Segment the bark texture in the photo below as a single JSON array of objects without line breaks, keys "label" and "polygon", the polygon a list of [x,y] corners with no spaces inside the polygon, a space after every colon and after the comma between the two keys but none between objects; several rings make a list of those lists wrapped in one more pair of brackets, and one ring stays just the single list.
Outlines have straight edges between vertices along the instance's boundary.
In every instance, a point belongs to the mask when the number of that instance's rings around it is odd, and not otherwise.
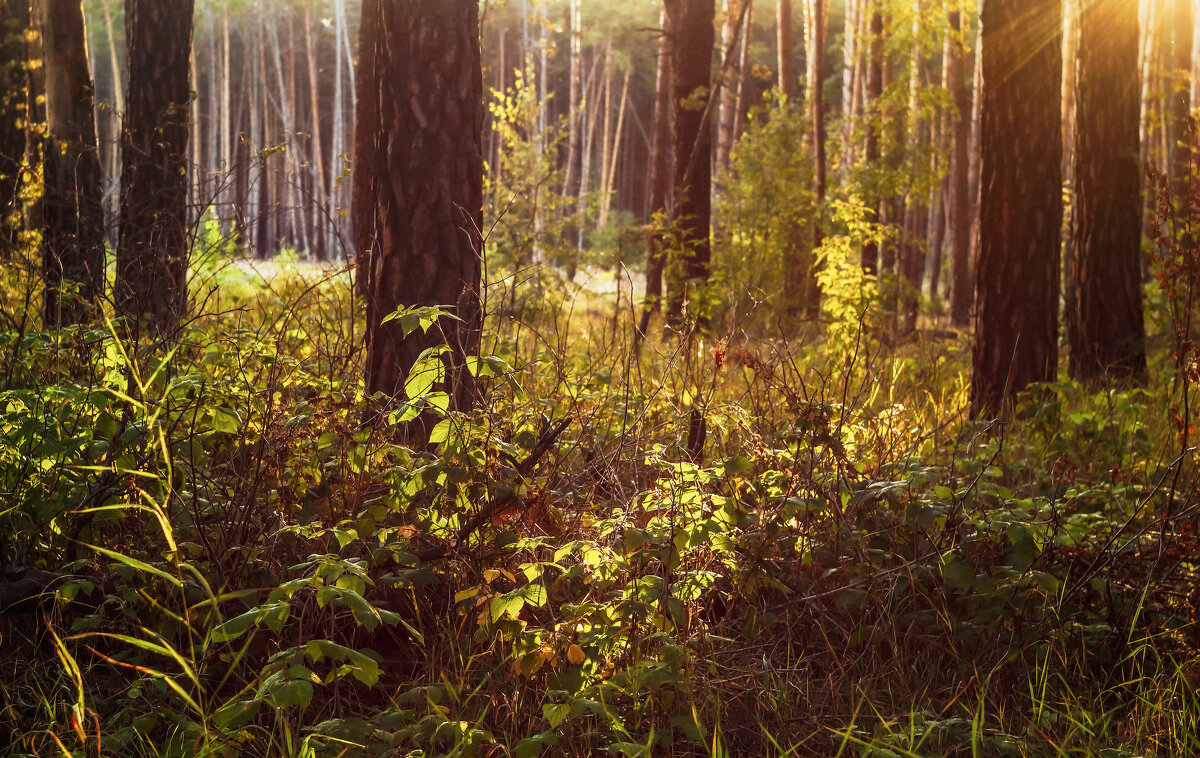
[{"label": "bark texture", "polygon": [[149,315],[159,331],[168,332],[175,328],[187,309],[186,279],[188,247],[187,220],[188,188],[187,176],[190,93],[190,59],[194,0],[127,0],[125,21],[128,56],[128,90],[122,142],[121,219],[114,294],[118,311],[134,319]]},{"label": "bark texture", "polygon": [[67,325],[87,319],[92,303],[102,294],[105,263],[101,173],[93,107],[93,84],[90,77],[84,21],[80,0],[37,0],[35,7],[43,63],[47,140],[43,148],[44,193],[41,207],[43,230],[43,271],[45,282],[42,316],[47,327]]},{"label": "bark texture", "polygon": [[652,316],[661,309],[666,248],[662,223],[667,212],[671,169],[671,99],[672,83],[669,18],[664,11],[661,22],[663,30],[658,53],[656,88],[653,115],[653,133],[651,150],[648,192],[652,229],[648,243],[647,258],[646,293],[638,328],[637,339],[645,338]]},{"label": "bark texture", "polygon": [[1055,379],[1057,364],[1059,241],[1062,211],[1061,188],[1061,74],[1062,0],[986,0],[982,12],[981,234],[977,278],[976,342],[974,347],[971,404],[973,414],[999,415],[1005,412],[1017,393],[1032,383]]},{"label": "bark texture", "polygon": [[[475,395],[464,358],[478,352],[482,317],[481,312],[482,137],[483,111],[478,0],[368,0],[364,5],[358,85],[359,98],[355,152],[354,215],[359,267],[359,284],[367,302],[367,390],[400,397],[408,370],[424,350],[441,343],[444,336],[451,348],[450,381],[455,408],[467,408]],[[380,322],[400,306],[451,306],[460,321],[443,319],[428,333],[403,334],[399,321]]]},{"label": "bark texture", "polygon": [[20,224],[19,177],[25,151],[24,115],[26,104],[26,46],[23,36],[30,23],[29,0],[4,0],[0,5],[0,258],[8,259],[17,247]]},{"label": "bark texture", "polygon": [[686,282],[701,283],[707,281],[711,256],[710,238],[711,206],[711,163],[712,133],[705,115],[712,79],[712,52],[715,39],[714,24],[715,0],[667,0],[672,58],[673,141],[674,151],[674,197],[672,217],[680,257],[668,282],[668,316],[673,323],[679,323],[683,313]]},{"label": "bark texture", "polygon": [[969,323],[974,294],[970,266],[970,249],[973,206],[969,190],[969,174],[971,131],[971,84],[966,75],[968,54],[967,38],[960,11],[949,14],[950,33],[946,46],[946,75],[947,87],[956,107],[953,115],[951,168],[948,180],[948,194],[951,258],[951,293],[950,314],[952,323],[960,327]]},{"label": "bark texture", "polygon": [[[877,4],[873,4],[871,13],[867,46],[867,68],[865,101],[878,110],[883,88],[884,27],[882,15]],[[875,120],[871,119],[866,128],[865,145],[865,160],[868,167],[875,166],[880,158],[880,129]],[[879,269],[880,245],[873,241],[865,245],[862,252],[861,265],[864,273],[877,276]],[[882,215],[883,205],[877,202],[876,207],[878,217]]]},{"label": "bark texture", "polygon": [[1076,202],[1071,231],[1068,310],[1066,314],[1071,376],[1081,380],[1093,380],[1108,375],[1141,376],[1146,371],[1140,264],[1140,172],[1138,162],[1139,79],[1137,63],[1138,18],[1136,5],[1123,0],[1097,0],[1085,4],[1080,15],[1080,44],[1078,49]]}]

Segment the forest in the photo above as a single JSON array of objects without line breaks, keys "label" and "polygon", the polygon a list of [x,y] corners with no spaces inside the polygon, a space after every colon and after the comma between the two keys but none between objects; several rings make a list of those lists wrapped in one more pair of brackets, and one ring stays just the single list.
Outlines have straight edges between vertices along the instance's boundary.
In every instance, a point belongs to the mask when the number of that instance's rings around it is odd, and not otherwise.
[{"label": "forest", "polygon": [[0,0],[0,755],[89,757],[560,756],[1094,756],[1132,758],[1200,755],[1200,109],[1200,0]]}]

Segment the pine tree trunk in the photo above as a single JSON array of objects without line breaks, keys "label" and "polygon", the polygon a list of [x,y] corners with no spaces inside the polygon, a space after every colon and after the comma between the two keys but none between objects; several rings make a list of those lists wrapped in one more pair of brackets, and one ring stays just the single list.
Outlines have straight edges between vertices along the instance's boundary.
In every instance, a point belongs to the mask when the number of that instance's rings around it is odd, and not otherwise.
[{"label": "pine tree trunk", "polygon": [[23,126],[26,104],[24,94],[26,83],[26,47],[24,35],[30,25],[29,0],[4,0],[0,7],[0,70],[0,260],[9,260],[18,247],[21,224],[20,173],[24,158],[26,138]]},{"label": "pine tree trunk", "polygon": [[1061,180],[1061,64],[1062,0],[987,0],[983,7],[981,44],[983,93],[981,135],[981,238],[977,275],[976,343],[974,348],[971,405],[973,414],[1001,415],[1009,408],[1017,393],[1035,382],[1054,380],[1057,367],[1059,236],[1062,215]]},{"label": "pine tree trunk", "polygon": [[[445,340],[451,350],[448,389],[457,408],[466,410],[475,400],[474,385],[464,359],[478,352],[481,326],[482,127],[484,118],[477,0],[368,0],[364,3],[358,90],[364,94],[358,106],[355,159],[355,236],[359,243],[359,277],[367,302],[367,389],[400,398],[407,372],[423,351]],[[451,306],[459,320],[440,319],[436,329],[404,335],[400,320],[382,321],[400,306]]]},{"label": "pine tree trunk", "polygon": [[315,237],[314,253],[316,258],[323,261],[328,259],[326,240],[327,226],[324,215],[330,210],[325,204],[327,193],[327,178],[324,162],[324,153],[321,126],[321,104],[317,62],[317,46],[313,31],[311,6],[305,6],[304,16],[306,61],[308,75],[311,124],[310,154],[313,161],[313,189],[307,201],[311,206],[312,219],[311,224]]},{"label": "pine tree trunk", "polygon": [[791,0],[777,0],[777,85],[781,92],[790,99],[795,93],[797,79],[793,72],[793,52],[792,11]]},{"label": "pine tree trunk", "polygon": [[[90,76],[83,14],[80,0],[39,0],[35,3],[44,74],[46,141],[43,150],[44,193],[41,208],[44,288],[43,321],[48,328],[81,322],[91,315],[91,305],[103,292],[105,263],[101,173],[93,106],[93,84]],[[69,288],[78,288],[73,295],[63,293]]]},{"label": "pine tree trunk", "polygon": [[952,132],[952,153],[948,192],[951,259],[951,293],[950,314],[951,322],[958,327],[969,324],[973,299],[973,281],[970,268],[970,244],[973,204],[971,203],[969,177],[971,130],[971,88],[966,76],[968,56],[967,36],[969,24],[963,25],[961,12],[952,12],[949,17],[950,30],[945,51],[947,62],[947,88],[955,104]]},{"label": "pine tree trunk", "polygon": [[[880,117],[879,112],[883,86],[884,30],[882,14],[877,3],[873,3],[869,30],[866,93],[866,100],[876,110],[875,117],[867,124],[864,150],[867,167],[874,167],[880,161],[880,129],[876,120]],[[863,246],[861,267],[867,275],[878,275],[879,271],[880,245],[873,241]],[[877,216],[882,220],[883,204],[876,199]]]},{"label": "pine tree trunk", "polygon": [[662,29],[657,60],[656,91],[653,114],[653,132],[648,183],[651,231],[647,249],[646,284],[645,297],[635,339],[640,342],[646,335],[652,318],[661,308],[667,247],[663,228],[667,213],[671,155],[672,71],[670,18],[665,11],[660,15]]},{"label": "pine tree trunk", "polygon": [[580,0],[570,0],[569,11],[570,30],[568,88],[568,147],[564,195],[568,199],[567,212],[571,213],[574,209],[574,200],[578,197],[580,184],[581,137],[582,73],[582,37]]},{"label": "pine tree trunk", "polygon": [[744,117],[749,107],[749,85],[752,68],[751,61],[751,53],[753,29],[754,0],[745,0],[746,4],[744,17],[739,65],[739,75],[736,102],[734,110],[733,139],[731,145],[735,145],[742,134]]},{"label": "pine tree trunk", "polygon": [[[826,196],[827,182],[825,104],[823,86],[826,75],[825,58],[828,7],[827,0],[806,0],[806,26],[807,60],[806,80],[808,108],[811,127],[814,168],[814,186],[817,209],[813,222],[812,251],[819,249],[824,239],[821,215]],[[821,299],[822,294],[817,274],[819,263],[810,253],[811,265],[805,278],[807,289],[805,304],[807,318],[815,319],[820,315]]]},{"label": "pine tree trunk", "polygon": [[[728,79],[721,93],[718,123],[719,127],[716,148],[716,167],[718,180],[728,169],[731,151],[735,141],[736,110],[740,95],[740,88],[737,84],[741,78],[741,69],[740,64],[727,73]],[[740,33],[738,22],[743,6],[750,0],[725,0],[723,31],[723,46],[732,56],[739,56],[739,41]]]},{"label": "pine tree trunk", "polygon": [[1192,0],[1169,0],[1172,5],[1171,12],[1172,50],[1168,93],[1171,137],[1169,163],[1169,173],[1176,190],[1181,196],[1187,192],[1191,174],[1191,152],[1187,138],[1187,121],[1195,104],[1191,97],[1190,79],[1192,66],[1192,51],[1195,34],[1192,12]]},{"label": "pine tree trunk", "polygon": [[1136,7],[1124,0],[1093,0],[1081,10],[1078,79],[1078,126],[1077,203],[1072,228],[1073,240],[1069,284],[1073,294],[1066,315],[1071,377],[1086,382],[1112,376],[1142,376],[1146,371],[1140,266],[1140,172],[1136,160],[1139,108],[1137,57],[1138,28]]},{"label": "pine tree trunk", "polygon": [[[705,104],[712,82],[711,78],[715,6],[713,0],[667,0],[666,7],[670,17],[673,80],[672,95],[673,102],[674,196],[672,219],[680,257],[677,275],[668,277],[668,319],[672,325],[680,325],[683,318],[687,285],[699,286],[707,283],[711,253],[710,245],[711,205],[711,158],[712,134],[705,117]],[[691,313],[697,323],[703,325],[706,313]]]}]

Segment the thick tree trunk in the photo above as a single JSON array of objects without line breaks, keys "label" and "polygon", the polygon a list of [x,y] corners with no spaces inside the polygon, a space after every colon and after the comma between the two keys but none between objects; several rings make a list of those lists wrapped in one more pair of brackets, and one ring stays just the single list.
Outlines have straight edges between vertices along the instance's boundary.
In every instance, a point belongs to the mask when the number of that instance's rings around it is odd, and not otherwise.
[{"label": "thick tree trunk", "polygon": [[[84,21],[80,0],[37,0],[35,6],[42,50],[47,138],[43,154],[44,197],[42,202],[44,291],[43,316],[46,327],[77,323],[89,316],[90,306],[103,292],[105,263],[101,173],[93,106],[93,84],[90,76]],[[64,290],[78,287],[74,295],[64,295]]]},{"label": "thick tree trunk", "polygon": [[1006,411],[1017,393],[1033,383],[1054,380],[1057,367],[1059,236],[1062,215],[1061,180],[1061,70],[1062,0],[987,0],[983,7],[981,44],[983,93],[981,136],[982,161],[981,240],[977,274],[977,307],[971,402],[973,414],[999,415]]},{"label": "thick tree trunk", "polygon": [[[464,359],[478,352],[481,327],[482,124],[482,77],[477,0],[367,0],[364,5],[361,43],[355,165],[355,235],[358,245],[360,283],[367,302],[367,391],[402,396],[407,372],[423,351],[446,340],[451,349],[449,387],[456,408],[465,409],[475,401],[474,385]],[[382,322],[400,306],[451,306],[459,320],[442,319],[435,330],[404,335],[399,321]]]},{"label": "thick tree trunk", "polygon": [[123,167],[120,244],[118,249],[115,295],[118,310],[132,318],[150,314],[159,330],[171,331],[187,309],[187,172],[188,117],[190,97],[189,64],[192,34],[193,0],[127,0],[125,18],[129,74],[129,94],[122,140]]},{"label": "thick tree trunk", "polygon": [[[688,283],[699,287],[707,283],[711,253],[710,242],[711,200],[711,158],[712,134],[705,116],[707,112],[706,104],[712,84],[712,54],[714,42],[714,0],[667,0],[666,8],[670,16],[673,86],[674,199],[672,216],[680,259],[668,281],[668,317],[673,326],[682,323]],[[706,313],[691,313],[697,323],[704,324]]]},{"label": "thick tree trunk", "polygon": [[1124,0],[1093,0],[1081,10],[1078,79],[1078,151],[1076,203],[1072,228],[1073,239],[1069,283],[1072,292],[1066,316],[1072,378],[1093,381],[1110,375],[1141,376],[1146,370],[1140,265],[1140,170],[1136,163],[1139,108],[1137,57],[1138,22],[1136,6]]}]

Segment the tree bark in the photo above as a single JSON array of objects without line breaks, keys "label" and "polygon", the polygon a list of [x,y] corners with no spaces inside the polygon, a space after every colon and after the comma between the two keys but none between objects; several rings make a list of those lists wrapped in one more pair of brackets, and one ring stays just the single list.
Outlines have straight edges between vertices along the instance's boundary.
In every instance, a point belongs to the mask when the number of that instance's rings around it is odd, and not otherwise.
[{"label": "tree bark", "polygon": [[962,13],[955,11],[949,15],[950,32],[946,46],[946,85],[955,105],[955,111],[952,115],[952,151],[948,193],[951,257],[951,292],[950,315],[952,324],[962,327],[969,324],[974,295],[970,263],[970,244],[973,204],[971,200],[969,178],[972,98],[970,84],[966,77],[968,56],[967,25],[962,24]]},{"label": "tree bark", "polygon": [[127,0],[125,17],[129,75],[128,104],[122,139],[123,173],[121,196],[121,229],[117,260],[115,296],[118,311],[133,318],[149,314],[160,331],[171,331],[187,309],[186,273],[187,267],[187,173],[188,117],[190,98],[189,66],[194,0]]},{"label": "tree bark", "polygon": [[[424,350],[446,341],[452,352],[447,388],[457,409],[467,409],[475,400],[474,384],[465,366],[466,357],[477,353],[482,323],[481,298],[482,152],[483,97],[477,0],[367,0],[364,5],[360,56],[355,165],[355,235],[358,247],[360,285],[367,301],[367,351],[366,378],[368,391],[400,397],[409,369]],[[451,306],[459,320],[442,319],[435,330],[404,335],[399,321],[381,322],[400,306]]]},{"label": "tree bark", "polygon": [[1061,70],[1062,0],[986,0],[982,13],[982,73],[983,89],[981,139],[981,239],[977,275],[976,341],[973,353],[971,404],[973,414],[1001,415],[1010,408],[1016,394],[1032,383],[1054,380],[1057,367],[1059,236],[1062,212],[1061,183]]},{"label": "tree bark", "polygon": [[[43,155],[44,194],[42,199],[44,292],[43,319],[47,328],[77,323],[89,317],[94,302],[103,292],[105,263],[101,171],[94,116],[93,85],[90,75],[83,13],[80,0],[37,0],[36,6],[43,60],[47,138]],[[77,294],[64,297],[64,290],[77,286]]]},{"label": "tree bark", "polygon": [[[668,317],[672,325],[681,325],[688,282],[698,285],[707,283],[711,253],[710,242],[711,202],[711,159],[712,133],[705,118],[707,101],[712,83],[712,52],[715,39],[714,26],[715,0],[667,0],[672,57],[673,140],[674,154],[674,198],[672,216],[680,258],[677,270],[668,280]],[[698,324],[704,324],[705,313],[692,313]]]},{"label": "tree bark", "polygon": [[[878,111],[883,90],[884,27],[882,14],[877,3],[872,3],[867,50],[868,57],[866,87],[866,100]],[[867,125],[864,150],[867,167],[874,167],[880,161],[880,128],[878,122],[881,115],[877,112]],[[880,245],[873,241],[863,246],[861,265],[864,273],[874,276],[879,274]],[[882,215],[883,206],[877,197],[876,204],[877,215]]]},{"label": "tree bark", "polygon": [[580,0],[570,0],[569,11],[570,30],[568,88],[568,148],[564,194],[568,201],[567,206],[568,214],[572,211],[580,189],[581,131],[582,83],[582,37]]},{"label": "tree bark", "polygon": [[11,258],[18,246],[21,223],[20,176],[25,153],[26,63],[26,46],[23,35],[30,25],[29,0],[3,0],[0,21],[0,259],[7,260]]},{"label": "tree bark", "polygon": [[777,85],[782,93],[789,98],[795,95],[797,79],[793,72],[793,55],[792,12],[791,0],[777,0],[777,66],[778,72]]},{"label": "tree bark", "polygon": [[1139,103],[1137,59],[1138,22],[1136,6],[1124,0],[1096,0],[1085,4],[1081,11],[1078,77],[1078,114],[1076,184],[1076,206],[1073,219],[1069,286],[1072,291],[1066,315],[1071,377],[1087,382],[1110,376],[1143,376],[1146,370],[1140,265],[1140,171],[1137,162]]},{"label": "tree bark", "polygon": [[740,31],[738,23],[742,7],[751,0],[724,0],[723,45],[732,56],[738,56],[739,65],[723,73],[727,79],[720,98],[718,139],[716,145],[716,168],[718,179],[729,169],[730,155],[736,139],[735,131],[736,125],[737,107],[740,95],[741,57],[739,53],[740,43]]},{"label": "tree bark", "polygon": [[[812,247],[814,251],[820,248],[824,240],[821,214],[825,200],[827,183],[825,104],[823,88],[826,75],[825,56],[828,8],[827,0],[805,0],[806,44],[807,63],[806,74],[807,103],[812,133],[814,178],[817,212],[812,221],[813,228]],[[806,275],[807,294],[805,300],[805,316],[810,319],[816,319],[820,313],[822,291],[816,274],[820,262],[813,259],[811,269]]]},{"label": "tree bark", "polygon": [[1193,0],[1170,0],[1171,10],[1172,52],[1169,65],[1170,69],[1168,87],[1171,141],[1168,161],[1170,178],[1180,196],[1186,195],[1189,187],[1191,173],[1191,151],[1187,138],[1187,120],[1195,103],[1191,98],[1190,82],[1192,65],[1192,51],[1195,33],[1191,6]]},{"label": "tree bark", "polygon": [[666,220],[671,158],[671,90],[672,82],[669,19],[665,11],[660,16],[662,29],[657,60],[656,91],[653,114],[653,132],[650,161],[648,197],[650,209],[651,227],[647,250],[646,292],[635,340],[644,339],[653,315],[661,309],[664,272],[666,261],[666,248],[663,224]]}]

